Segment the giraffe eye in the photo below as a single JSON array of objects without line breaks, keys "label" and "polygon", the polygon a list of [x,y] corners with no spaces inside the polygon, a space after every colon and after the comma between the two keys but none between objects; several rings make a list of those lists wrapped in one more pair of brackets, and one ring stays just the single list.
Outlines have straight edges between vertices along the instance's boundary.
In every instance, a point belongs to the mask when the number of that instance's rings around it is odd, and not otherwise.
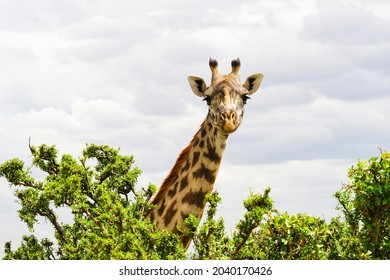
[{"label": "giraffe eye", "polygon": [[207,105],[210,105],[211,103],[211,98],[208,96],[206,97],[202,100],[207,102]]},{"label": "giraffe eye", "polygon": [[242,98],[244,104],[246,104],[248,99],[250,99],[250,97],[246,95],[243,95]]}]

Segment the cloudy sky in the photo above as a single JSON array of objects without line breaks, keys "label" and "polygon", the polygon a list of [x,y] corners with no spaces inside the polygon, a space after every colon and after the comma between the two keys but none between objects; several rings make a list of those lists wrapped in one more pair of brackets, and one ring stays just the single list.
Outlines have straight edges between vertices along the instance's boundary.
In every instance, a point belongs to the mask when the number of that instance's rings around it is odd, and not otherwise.
[{"label": "cloudy sky", "polygon": [[[248,195],[250,189],[260,193],[269,185],[277,210],[292,213],[304,212],[326,218],[336,216],[336,201],[332,196],[347,180],[347,169],[358,160],[380,155],[378,148],[390,151],[390,2],[385,0],[366,1],[362,0],[290,1],[279,0],[237,1],[226,0],[210,1],[106,1],[0,0],[0,163],[16,156],[29,162],[28,139],[35,145],[43,143],[56,146],[61,152],[79,156],[86,143],[106,144],[121,148],[122,154],[133,154],[143,173],[140,179],[140,187],[150,182],[159,185],[173,164],[178,154],[189,142],[207,113],[207,105],[190,90],[186,77],[190,75],[200,76],[209,82],[208,58],[218,59],[221,72],[230,72],[230,60],[238,57],[242,60],[241,79],[258,72],[264,73],[265,77],[259,90],[248,102],[243,124],[230,138],[215,187],[223,198],[219,215],[225,217],[228,228],[232,228],[243,212],[242,202]],[[0,249],[7,240],[17,241],[27,230],[17,217],[18,206],[6,181],[0,178]],[[36,234],[44,237],[48,232],[42,220]]]}]

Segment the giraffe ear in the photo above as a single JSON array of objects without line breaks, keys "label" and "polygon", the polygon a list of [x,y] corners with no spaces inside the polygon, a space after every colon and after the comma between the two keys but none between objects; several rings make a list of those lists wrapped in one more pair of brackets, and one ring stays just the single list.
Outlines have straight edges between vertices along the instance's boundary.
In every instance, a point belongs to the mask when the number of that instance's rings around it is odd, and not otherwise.
[{"label": "giraffe ear", "polygon": [[258,89],[261,83],[263,78],[263,74],[255,74],[248,77],[243,85],[243,87],[247,89],[249,93],[247,94],[250,95],[256,92]]},{"label": "giraffe ear", "polygon": [[192,90],[195,94],[196,95],[200,97],[204,97],[205,96],[205,92],[207,88],[207,86],[205,82],[202,78],[194,76],[189,76],[188,79],[190,86]]}]

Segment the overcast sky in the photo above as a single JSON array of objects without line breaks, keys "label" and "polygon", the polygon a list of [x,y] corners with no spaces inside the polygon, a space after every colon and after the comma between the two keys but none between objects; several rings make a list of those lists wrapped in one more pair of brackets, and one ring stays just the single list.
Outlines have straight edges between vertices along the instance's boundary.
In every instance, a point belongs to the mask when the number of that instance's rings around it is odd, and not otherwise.
[{"label": "overcast sky", "polygon": [[[266,1],[235,1],[231,0],[205,1],[106,1],[0,0],[0,163],[16,156],[29,163],[28,138],[35,145],[43,144],[56,145],[60,152],[79,156],[87,143],[105,144],[121,148],[122,154],[134,154],[137,166],[143,170],[139,186],[145,186],[149,182],[160,185],[182,149],[188,144],[207,113],[206,103],[192,93],[187,81],[189,75],[201,76],[208,82],[211,76],[207,61],[211,57],[218,60],[221,72],[230,72],[230,60],[240,57],[242,64],[240,74],[242,82],[249,75],[261,72],[265,77],[259,91],[248,101],[243,124],[229,139],[215,187],[222,197],[219,216],[225,217],[227,227],[231,229],[243,213],[242,200],[247,197],[250,189],[260,193],[269,185],[277,209],[282,212],[297,213],[302,212],[325,218],[336,216],[336,201],[332,196],[347,180],[347,170],[358,160],[380,155],[378,148],[390,151],[390,2],[386,0]],[[29,232],[16,214],[19,208],[6,181],[0,178],[0,246],[2,255],[4,241],[14,240],[14,249],[22,235]],[[37,235],[47,236],[47,226],[37,227]]]}]

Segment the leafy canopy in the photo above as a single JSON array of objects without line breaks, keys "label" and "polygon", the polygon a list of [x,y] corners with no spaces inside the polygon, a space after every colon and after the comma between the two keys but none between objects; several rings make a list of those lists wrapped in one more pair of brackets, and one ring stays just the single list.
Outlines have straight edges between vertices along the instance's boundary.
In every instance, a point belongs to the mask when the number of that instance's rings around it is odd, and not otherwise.
[{"label": "leafy canopy", "polygon": [[[185,258],[184,250],[181,246],[177,237],[167,232],[159,231],[147,220],[142,219],[149,208],[149,200],[155,191],[156,187],[150,184],[146,189],[136,190],[135,185],[141,172],[137,167],[132,167],[134,161],[133,157],[120,155],[118,150],[109,147],[91,144],[86,147],[81,158],[76,159],[69,155],[65,154],[58,161],[58,152],[54,146],[42,145],[38,147],[30,147],[33,158],[31,166],[25,167],[23,162],[18,159],[10,160],[0,166],[0,176],[4,176],[14,188],[14,193],[20,204],[19,216],[32,232],[39,216],[44,217],[55,229],[56,246],[47,239],[39,240],[33,235],[24,237],[21,245],[16,251],[12,251],[10,242],[6,244],[5,253],[5,259],[170,259]],[[59,209],[64,207],[69,209],[73,218],[73,223],[66,223],[60,222],[57,213]],[[30,175],[33,167],[45,172],[46,177],[41,181],[35,179]]]},{"label": "leafy canopy", "polygon": [[[12,159],[0,165],[0,175],[8,180],[20,205],[19,216],[33,234],[23,237],[19,248],[12,250],[11,241],[5,244],[5,259],[189,259],[390,259],[390,154],[385,152],[366,161],[360,161],[349,169],[348,175],[351,180],[335,193],[341,215],[332,219],[328,222],[321,218],[300,214],[281,213],[274,208],[269,187],[262,194],[251,193],[244,203],[245,212],[232,233],[227,235],[223,218],[216,218],[217,209],[222,200],[215,191],[206,197],[207,207],[203,223],[191,215],[185,220],[187,230],[183,234],[193,239],[193,247],[187,254],[179,242],[180,237],[169,232],[159,230],[144,216],[152,206],[150,201],[157,188],[151,184],[137,191],[136,185],[141,172],[134,164],[134,157],[120,155],[119,150],[103,145],[88,144],[79,159],[67,154],[60,156],[55,146],[30,146],[32,164],[26,167],[24,162],[19,159]],[[54,227],[55,241],[46,238],[39,240],[33,233],[38,217],[42,217]],[[59,217],[59,210],[64,208],[68,210],[73,222],[62,222]],[[41,181],[32,176],[37,170],[45,174]]]}]

